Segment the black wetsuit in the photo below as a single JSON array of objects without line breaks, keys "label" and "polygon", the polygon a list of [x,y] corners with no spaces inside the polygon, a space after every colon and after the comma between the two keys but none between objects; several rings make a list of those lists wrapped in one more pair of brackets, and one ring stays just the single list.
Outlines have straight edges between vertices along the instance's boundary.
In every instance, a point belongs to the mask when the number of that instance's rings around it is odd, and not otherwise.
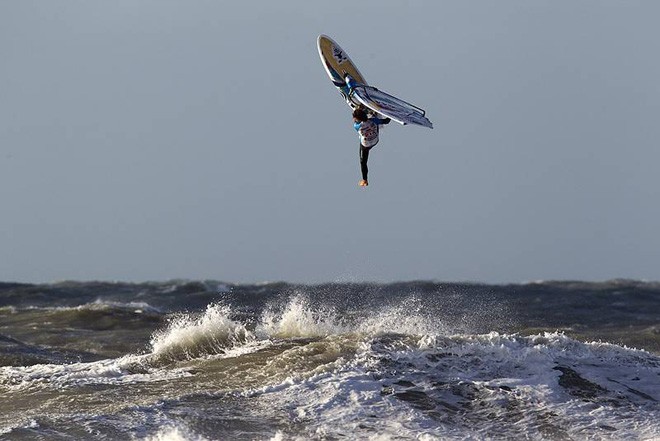
[{"label": "black wetsuit", "polygon": [[372,147],[363,147],[360,143],[360,148],[359,152],[361,171],[363,180],[368,180],[368,168],[367,164],[369,155],[369,152]]}]

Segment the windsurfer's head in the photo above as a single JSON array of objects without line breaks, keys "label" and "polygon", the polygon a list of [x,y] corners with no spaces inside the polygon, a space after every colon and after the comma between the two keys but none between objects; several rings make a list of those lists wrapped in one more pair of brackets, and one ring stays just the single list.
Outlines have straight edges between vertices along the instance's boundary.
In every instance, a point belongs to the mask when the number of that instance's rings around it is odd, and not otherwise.
[{"label": "windsurfer's head", "polygon": [[366,112],[361,108],[356,108],[353,112],[353,118],[357,121],[358,121],[362,122],[367,121],[368,118]]}]

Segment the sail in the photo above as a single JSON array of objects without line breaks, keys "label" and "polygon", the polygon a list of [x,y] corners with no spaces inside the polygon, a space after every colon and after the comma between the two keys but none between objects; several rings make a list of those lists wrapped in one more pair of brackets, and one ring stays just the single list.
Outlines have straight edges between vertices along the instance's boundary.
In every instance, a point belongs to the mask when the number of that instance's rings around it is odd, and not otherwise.
[{"label": "sail", "polygon": [[355,99],[368,108],[376,112],[402,124],[414,124],[430,128],[433,128],[431,121],[425,117],[425,111],[422,109],[370,86],[364,85],[356,85],[351,92],[351,97]]}]

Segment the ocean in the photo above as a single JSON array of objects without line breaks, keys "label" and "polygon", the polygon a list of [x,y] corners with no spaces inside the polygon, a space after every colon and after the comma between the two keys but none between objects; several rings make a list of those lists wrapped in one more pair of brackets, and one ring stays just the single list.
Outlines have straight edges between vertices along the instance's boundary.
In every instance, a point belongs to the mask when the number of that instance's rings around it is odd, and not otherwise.
[{"label": "ocean", "polygon": [[660,440],[660,283],[616,280],[599,283],[575,282],[540,282],[505,285],[419,281],[392,283],[334,283],[311,285],[283,283],[235,284],[212,281],[175,281],[146,283],[66,282],[46,284],[0,283],[0,440],[409,440]]}]

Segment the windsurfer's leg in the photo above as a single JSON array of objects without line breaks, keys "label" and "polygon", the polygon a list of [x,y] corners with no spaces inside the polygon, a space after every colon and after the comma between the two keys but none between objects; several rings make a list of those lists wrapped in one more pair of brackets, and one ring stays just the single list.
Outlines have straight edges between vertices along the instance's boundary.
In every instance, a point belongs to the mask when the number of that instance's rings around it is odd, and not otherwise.
[{"label": "windsurfer's leg", "polygon": [[369,155],[369,152],[370,148],[363,147],[360,143],[360,159],[361,171],[363,180],[367,181],[368,179],[368,168],[367,164]]}]

